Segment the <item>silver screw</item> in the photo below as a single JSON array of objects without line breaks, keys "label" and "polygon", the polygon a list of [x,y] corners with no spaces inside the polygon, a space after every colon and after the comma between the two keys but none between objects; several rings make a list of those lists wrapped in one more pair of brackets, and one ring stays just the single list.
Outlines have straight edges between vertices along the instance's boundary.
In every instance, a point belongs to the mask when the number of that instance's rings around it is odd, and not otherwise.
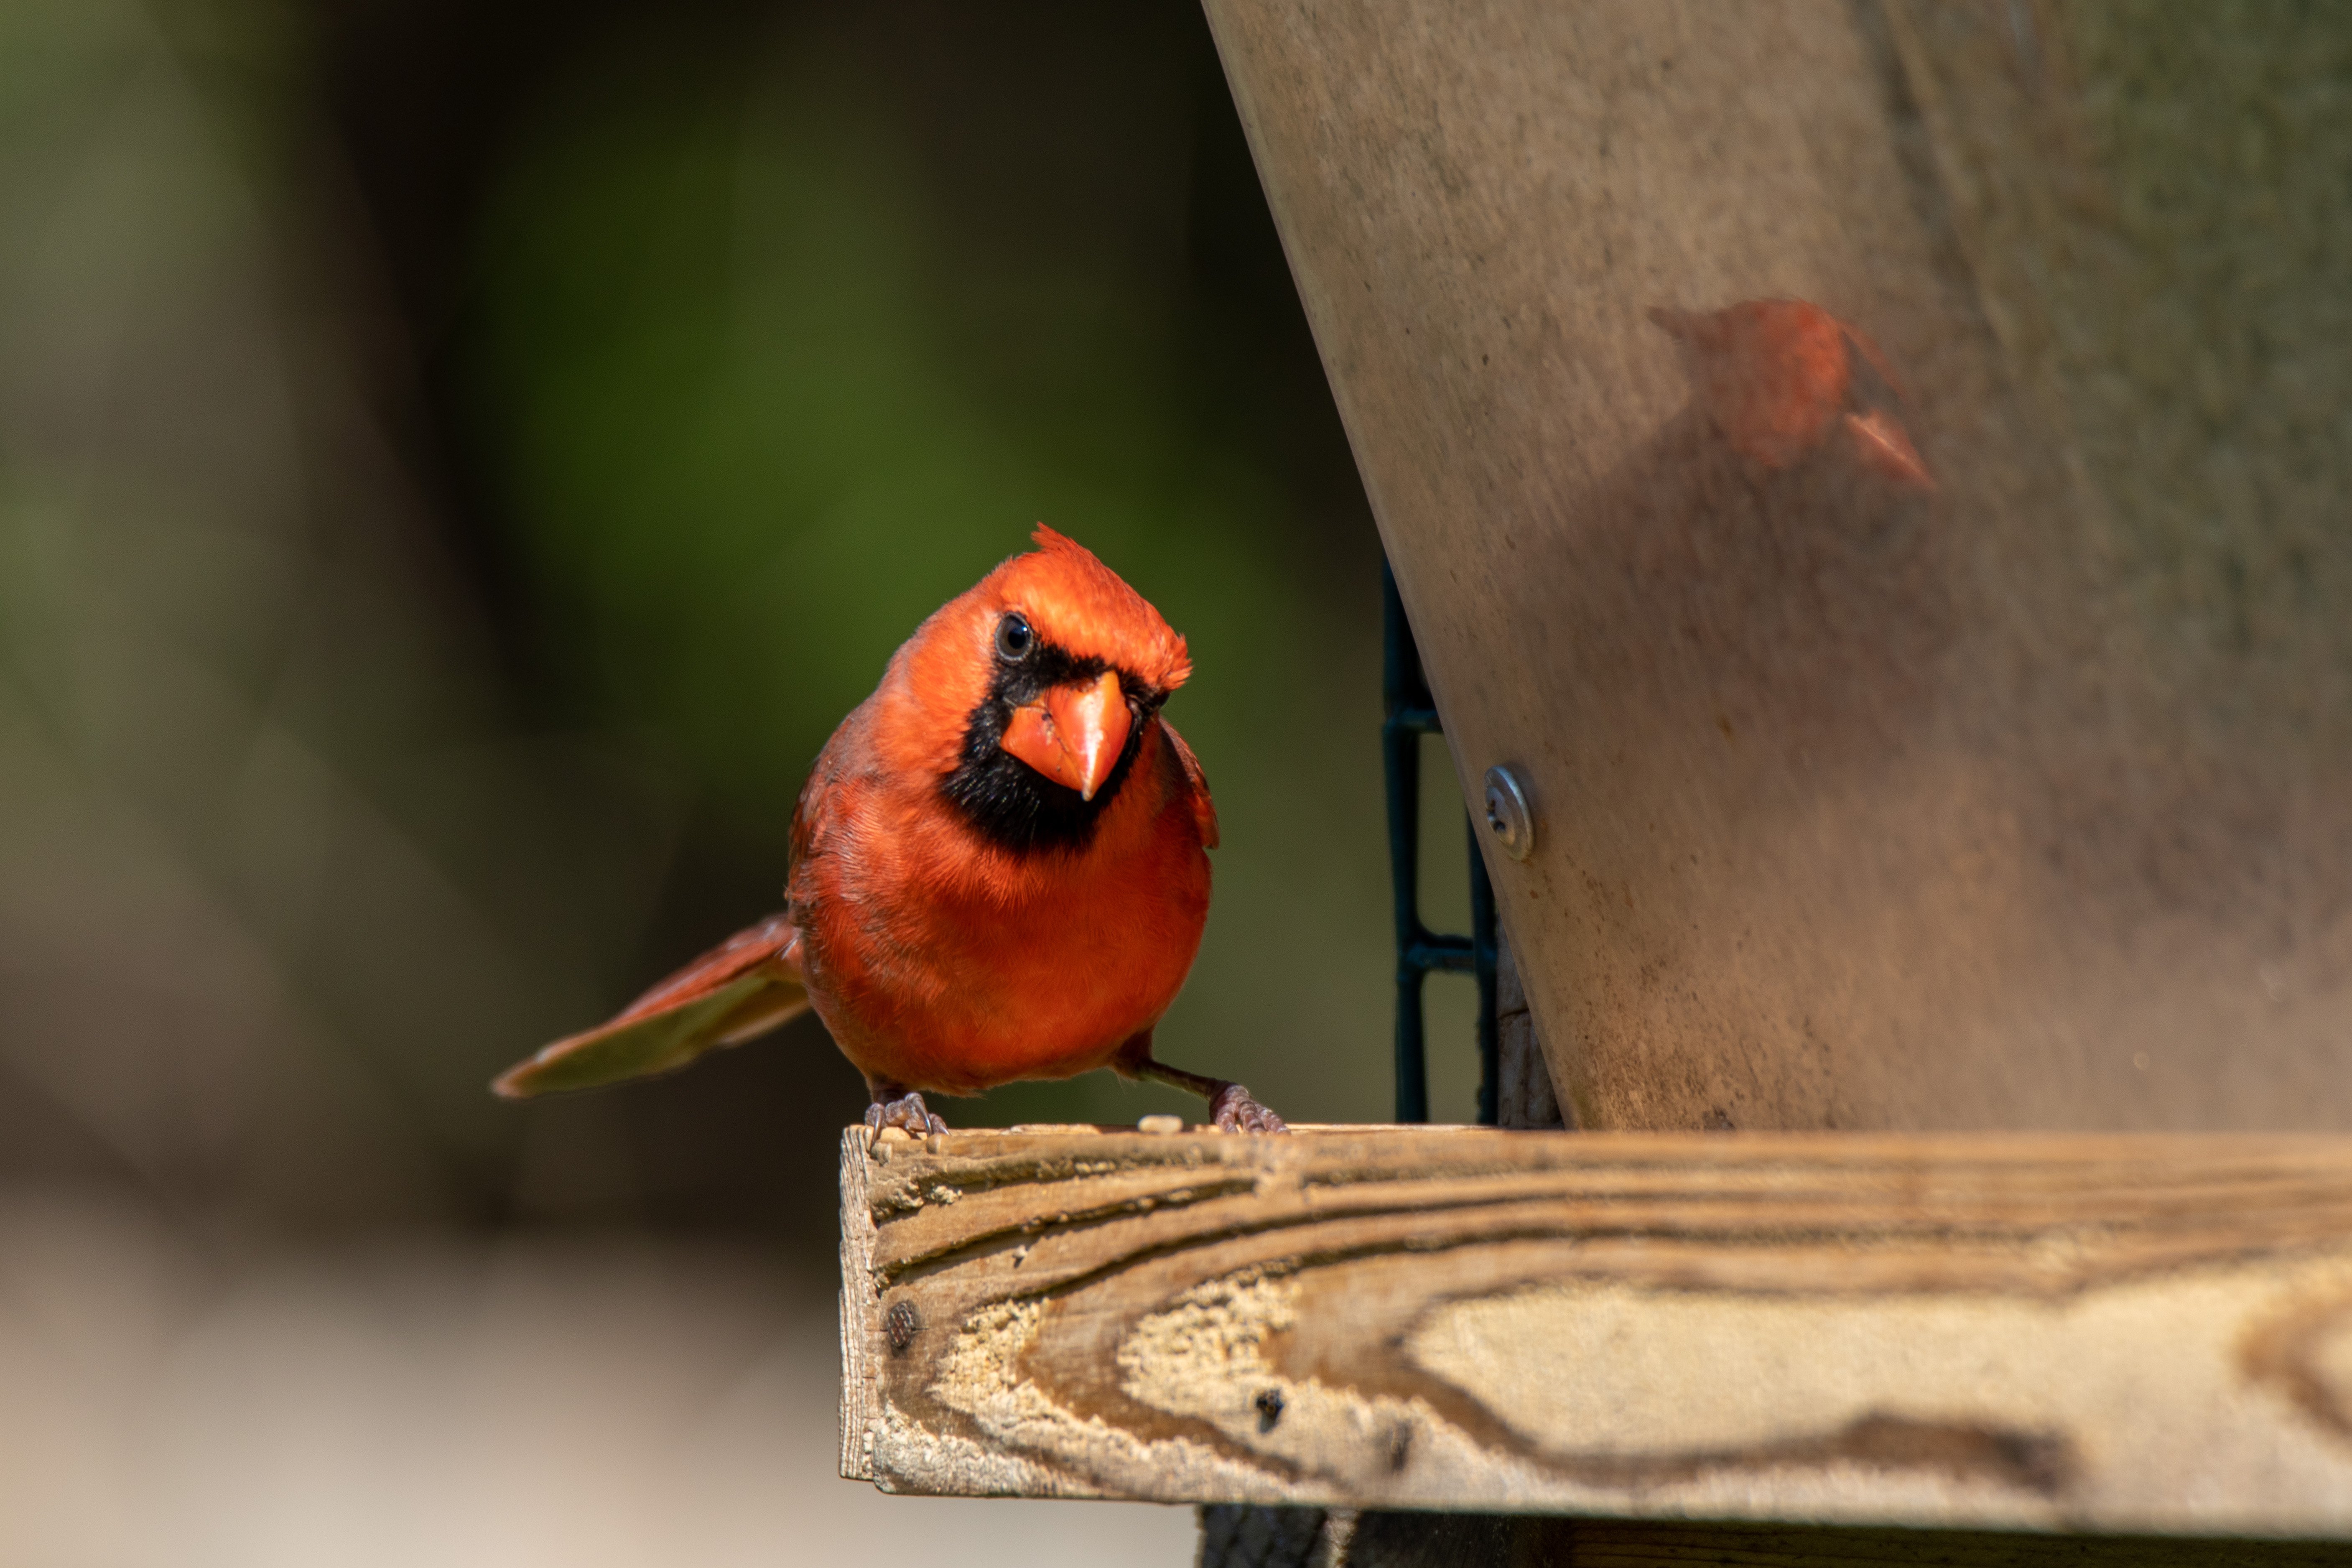
[{"label": "silver screw", "polygon": [[1510,771],[1499,765],[1488,768],[1484,778],[1484,808],[1486,824],[1499,847],[1513,860],[1526,860],[1533,851],[1536,834],[1535,818],[1523,788]]}]

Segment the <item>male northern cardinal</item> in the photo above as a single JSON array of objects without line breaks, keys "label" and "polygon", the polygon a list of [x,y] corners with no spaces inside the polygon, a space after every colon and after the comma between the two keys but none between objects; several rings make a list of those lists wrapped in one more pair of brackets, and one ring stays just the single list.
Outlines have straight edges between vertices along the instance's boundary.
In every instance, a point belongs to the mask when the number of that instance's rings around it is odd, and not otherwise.
[{"label": "male northern cardinal", "polygon": [[659,984],[606,1025],[551,1044],[495,1082],[508,1098],[594,1085],[677,1068],[706,1051],[762,1035],[812,1005],[869,1086],[868,1126],[943,1132],[920,1091],[970,1094],[1014,1079],[1066,1078],[1102,1066],[1205,1095],[1216,1125],[1230,1131],[1285,1131],[1284,1122],[1236,1084],[1180,1070],[1152,1058],[1152,1031],[1188,974],[1206,921],[1217,818],[1199,763],[1159,710],[1191,671],[1185,642],[1140,595],[1078,543],[1040,525],[1034,552],[1013,557],[929,618],[892,658],[877,689],[843,721],[817,759],[793,816],[786,910],[736,936]]}]

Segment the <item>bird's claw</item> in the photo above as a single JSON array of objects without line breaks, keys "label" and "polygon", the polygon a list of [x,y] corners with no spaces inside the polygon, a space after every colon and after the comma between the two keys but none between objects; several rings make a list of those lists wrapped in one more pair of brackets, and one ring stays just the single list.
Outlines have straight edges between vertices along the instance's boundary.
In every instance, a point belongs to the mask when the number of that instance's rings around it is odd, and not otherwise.
[{"label": "bird's claw", "polygon": [[865,1114],[865,1123],[877,1138],[885,1128],[896,1127],[917,1138],[950,1131],[943,1120],[929,1111],[919,1092],[911,1090],[894,1099],[871,1102]]},{"label": "bird's claw", "polygon": [[1289,1130],[1282,1118],[1269,1108],[1255,1100],[1243,1085],[1229,1082],[1223,1085],[1210,1100],[1210,1111],[1213,1123],[1221,1130],[1231,1132],[1286,1133]]}]

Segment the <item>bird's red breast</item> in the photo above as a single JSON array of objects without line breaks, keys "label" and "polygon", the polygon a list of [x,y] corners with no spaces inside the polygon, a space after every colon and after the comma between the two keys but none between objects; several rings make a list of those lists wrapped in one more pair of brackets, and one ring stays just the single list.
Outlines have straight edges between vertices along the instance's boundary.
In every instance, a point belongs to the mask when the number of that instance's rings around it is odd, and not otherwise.
[{"label": "bird's red breast", "polygon": [[[1041,527],[1037,551],[1013,558],[929,618],[895,656],[877,690],[838,729],[813,771],[795,814],[790,895],[809,996],[845,1052],[872,1080],[967,1093],[1017,1079],[1066,1077],[1108,1064],[1122,1044],[1158,1022],[1189,973],[1206,920],[1216,818],[1198,764],[1158,709],[1191,673],[1184,642],[1148,603],[1080,545]],[[1083,730],[1103,741],[1116,728],[1116,753],[1087,757]]]}]

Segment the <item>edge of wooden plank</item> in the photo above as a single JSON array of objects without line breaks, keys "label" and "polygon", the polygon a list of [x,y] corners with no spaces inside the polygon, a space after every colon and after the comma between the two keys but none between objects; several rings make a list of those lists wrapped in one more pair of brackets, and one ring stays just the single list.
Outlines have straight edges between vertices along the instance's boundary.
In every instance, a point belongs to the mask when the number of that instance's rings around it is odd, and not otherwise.
[{"label": "edge of wooden plank", "polygon": [[875,1405],[873,1333],[877,1316],[877,1300],[870,1263],[876,1233],[869,1196],[868,1131],[860,1124],[844,1130],[841,1143],[840,1339],[841,1388],[838,1434],[840,1473],[845,1479],[872,1480],[871,1427]]}]

